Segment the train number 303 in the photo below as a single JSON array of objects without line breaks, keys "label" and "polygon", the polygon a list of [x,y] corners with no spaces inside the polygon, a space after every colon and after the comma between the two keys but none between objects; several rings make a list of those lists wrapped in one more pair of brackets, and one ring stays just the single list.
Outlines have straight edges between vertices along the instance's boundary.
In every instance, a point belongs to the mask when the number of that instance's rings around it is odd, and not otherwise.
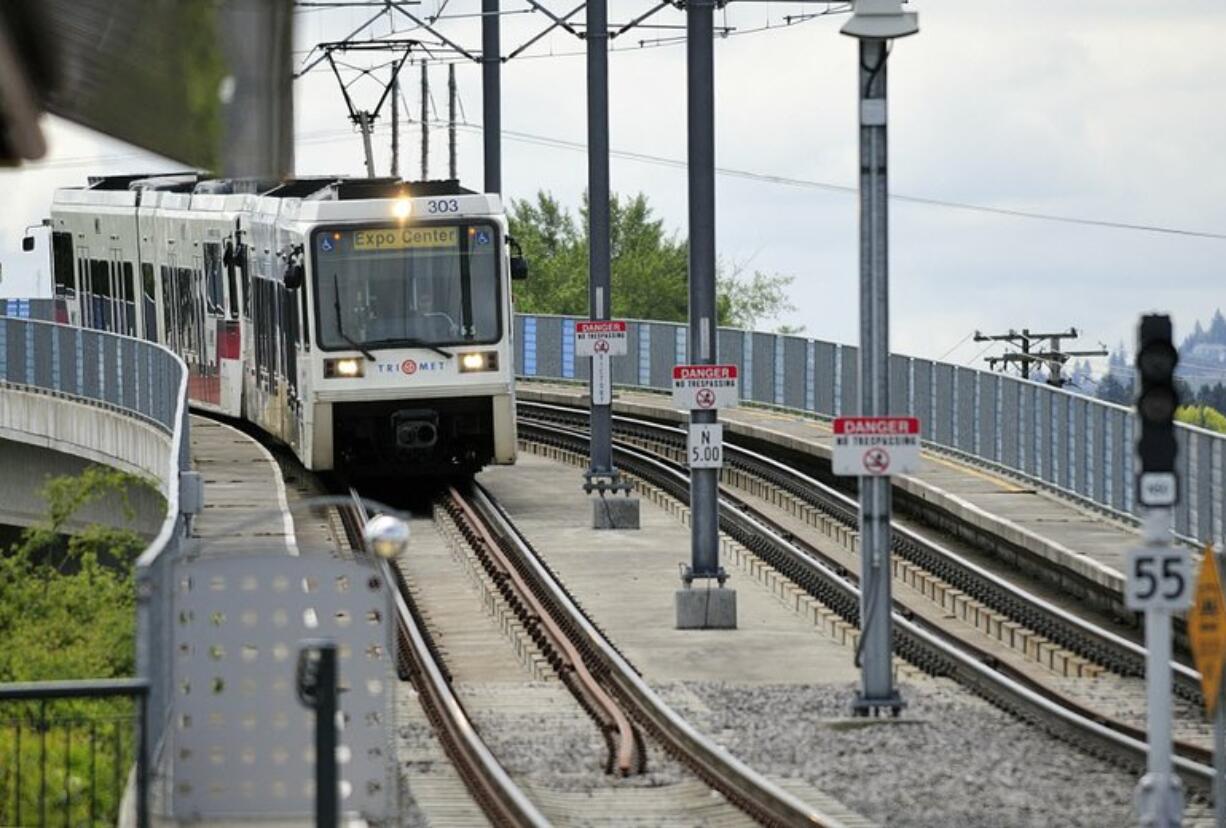
[{"label": "train number 303", "polygon": [[437,200],[427,200],[427,213],[432,215],[437,214],[443,214],[458,213],[460,209],[457,199],[439,199]]}]

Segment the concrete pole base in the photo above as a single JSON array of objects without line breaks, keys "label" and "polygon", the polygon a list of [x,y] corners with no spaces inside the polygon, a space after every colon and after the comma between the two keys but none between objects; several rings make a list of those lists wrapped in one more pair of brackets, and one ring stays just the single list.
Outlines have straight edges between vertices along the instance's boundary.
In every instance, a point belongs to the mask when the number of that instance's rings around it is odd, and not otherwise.
[{"label": "concrete pole base", "polygon": [[598,530],[612,529],[617,530],[640,530],[640,502],[638,498],[620,497],[601,497],[592,498],[592,528]]},{"label": "concrete pole base", "polygon": [[716,587],[695,588],[685,587],[675,591],[676,629],[737,629],[736,591],[730,588]]}]

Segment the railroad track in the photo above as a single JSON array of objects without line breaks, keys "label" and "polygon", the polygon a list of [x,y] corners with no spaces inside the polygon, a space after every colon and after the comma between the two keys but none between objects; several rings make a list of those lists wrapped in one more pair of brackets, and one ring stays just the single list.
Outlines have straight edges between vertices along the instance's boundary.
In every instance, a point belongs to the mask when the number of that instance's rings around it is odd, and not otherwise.
[{"label": "railroad track", "polygon": [[[493,824],[515,826],[548,826],[549,822],[510,777],[480,736],[452,688],[448,675],[426,633],[423,625],[407,601],[408,590],[398,570],[387,561],[378,559],[385,583],[395,585],[393,596],[398,633],[398,662],[403,675],[412,681],[436,734],[469,791]],[[351,489],[352,507],[340,511],[351,548],[365,549],[362,530],[369,516],[361,496]]]},{"label": "railroad track", "polygon": [[[843,823],[823,814],[752,770],[698,731],[666,705],[584,613],[486,490],[474,484],[470,492],[451,487],[440,499],[442,508],[450,515],[507,603],[523,619],[525,628],[609,740],[610,756],[607,770],[622,776],[642,770],[645,760],[645,740],[650,739],[753,820],[766,825],[795,826],[837,826]],[[428,707],[430,718],[464,780],[494,824],[523,825],[548,824],[481,741],[451,687],[449,677],[427,635],[423,621],[412,608],[408,588],[397,568],[381,561],[388,583],[395,583],[402,665]],[[367,517],[355,507],[346,522],[351,536]]]},{"label": "railroad track", "polygon": [[[1133,768],[1143,767],[1146,753],[1144,730],[1075,696],[1068,687],[1037,679],[1033,673],[1005,663],[974,639],[955,635],[896,600],[895,649],[900,655],[930,673],[949,676],[1003,708],[1044,726],[1049,732]],[[895,527],[894,551],[913,566],[929,568],[959,589],[1120,676],[1143,675],[1143,647],[1047,602],[906,528]],[[721,530],[759,556],[850,623],[859,624],[858,579],[846,562],[834,560],[781,524],[731,485],[721,485]],[[614,415],[615,451],[620,467],[681,502],[688,503],[688,471],[678,460],[683,457],[684,431],[676,427]],[[849,497],[775,460],[725,442],[725,460],[732,469],[803,500],[830,521],[841,523],[849,537],[857,526],[856,505]],[[546,404],[520,402],[520,437],[583,453],[587,451],[586,410]],[[1212,780],[1211,751],[1203,745],[1182,741],[1176,743],[1178,769],[1190,788],[1207,793]],[[1198,697],[1198,675],[1182,664],[1173,663],[1176,685],[1185,697]],[[1144,693],[1140,680],[1134,690]]]}]

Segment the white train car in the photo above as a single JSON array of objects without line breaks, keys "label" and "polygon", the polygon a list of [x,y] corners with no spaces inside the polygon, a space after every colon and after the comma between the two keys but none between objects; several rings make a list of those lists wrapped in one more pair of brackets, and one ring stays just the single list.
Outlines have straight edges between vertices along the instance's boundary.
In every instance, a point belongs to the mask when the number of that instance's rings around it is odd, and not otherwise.
[{"label": "white train car", "polygon": [[196,173],[151,177],[119,176],[91,179],[88,187],[56,190],[50,219],[56,294],[66,300],[71,323],[160,341],[180,354],[190,369],[189,394],[194,407],[248,420],[291,448],[309,470],[336,470],[350,477],[469,474],[489,463],[514,463],[516,448],[510,279],[527,275],[522,258],[514,255],[500,198],[464,190],[452,182],[407,183],[388,179],[304,179],[268,186],[253,181],[201,179]]}]

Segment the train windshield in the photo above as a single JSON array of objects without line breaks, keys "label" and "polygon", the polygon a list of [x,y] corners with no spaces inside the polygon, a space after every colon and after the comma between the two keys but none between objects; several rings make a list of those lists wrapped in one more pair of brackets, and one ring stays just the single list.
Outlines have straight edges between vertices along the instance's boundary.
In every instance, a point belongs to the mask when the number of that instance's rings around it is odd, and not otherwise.
[{"label": "train windshield", "polygon": [[485,223],[450,225],[322,228],[312,236],[319,346],[325,349],[363,348],[368,350],[412,346],[460,345],[495,342],[500,338],[499,287],[498,280],[499,244],[495,225]]}]

